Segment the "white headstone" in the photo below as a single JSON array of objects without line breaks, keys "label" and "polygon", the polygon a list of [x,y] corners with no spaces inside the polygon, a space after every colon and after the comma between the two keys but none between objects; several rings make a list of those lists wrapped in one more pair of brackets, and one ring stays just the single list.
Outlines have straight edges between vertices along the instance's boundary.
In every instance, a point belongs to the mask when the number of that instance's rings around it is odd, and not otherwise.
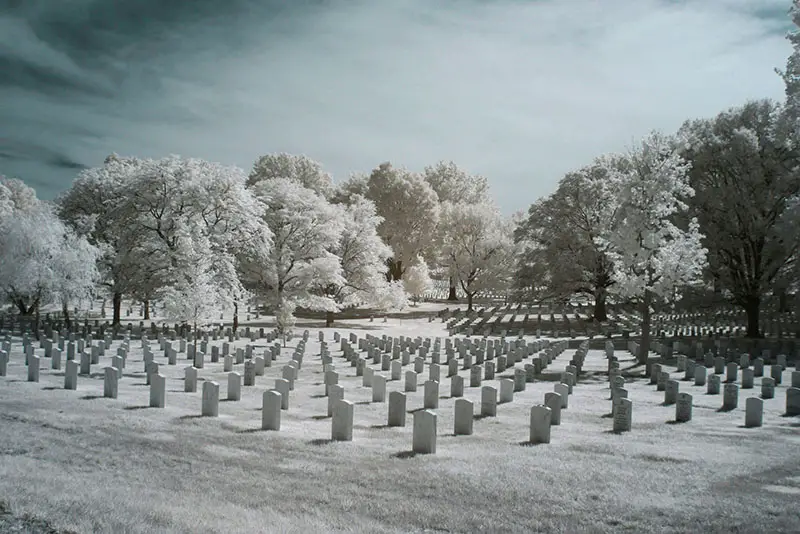
[{"label": "white headstone", "polygon": [[72,360],[68,360],[65,366],[65,375],[64,388],[70,390],[77,390],[77,382],[79,366],[78,362]]},{"label": "white headstone", "polygon": [[680,393],[677,395],[676,412],[676,422],[689,422],[692,418],[692,395],[685,393]]},{"label": "white headstone", "polygon": [[532,406],[530,413],[530,430],[529,439],[531,443],[536,444],[543,443],[545,444],[550,443],[552,410],[548,407],[544,405]]},{"label": "white headstone", "polygon": [[372,402],[386,402],[386,379],[383,375],[375,374],[372,380]]},{"label": "white headstone", "polygon": [[791,387],[786,390],[786,416],[793,416],[800,415],[800,388]]},{"label": "white headstone", "polygon": [[227,399],[230,401],[239,401],[241,398],[241,375],[236,372],[228,373],[227,386]]},{"label": "white headstone", "polygon": [[332,421],[332,431],[331,436],[333,441],[352,441],[353,437],[354,406],[352,402],[345,400],[338,400],[333,408]]},{"label": "white headstone", "polygon": [[632,400],[625,398],[618,398],[614,405],[613,414],[613,432],[625,432],[631,430],[632,422]]},{"label": "white headstone", "polygon": [[159,374],[155,374],[151,377],[149,406],[156,408],[165,408],[165,394],[166,380],[164,376]]},{"label": "white headstone", "polygon": [[561,395],[554,392],[547,392],[544,397],[544,405],[551,410],[551,425],[556,426],[560,425],[562,402]]},{"label": "white headstone", "polygon": [[435,381],[427,380],[424,385],[424,409],[434,409],[438,408],[439,400],[439,383]]},{"label": "white headstone", "polygon": [[282,405],[282,396],[281,392],[274,390],[266,390],[262,396],[262,430],[280,430],[281,413]]},{"label": "white headstone", "polygon": [[746,399],[745,408],[745,427],[751,428],[754,427],[761,427],[763,423],[763,401],[756,397],[750,397]]},{"label": "white headstone", "polygon": [[28,357],[27,382],[39,382],[40,364],[40,357],[35,355]]},{"label": "white headstone", "polygon": [[473,402],[459,397],[455,402],[454,433],[456,435],[471,435],[473,432],[473,426],[474,406]]},{"label": "white headstone", "polygon": [[337,384],[333,384],[329,386],[327,399],[328,401],[327,412],[327,416],[330,417],[333,415],[333,410],[335,405],[337,401],[344,399],[344,387]]},{"label": "white headstone", "polygon": [[212,381],[206,381],[203,383],[202,396],[202,410],[201,412],[202,416],[208,416],[217,417],[219,413],[219,383]]},{"label": "white headstone", "polygon": [[398,391],[394,391],[389,394],[388,419],[388,426],[393,427],[405,427],[407,398],[404,393]]},{"label": "white headstone", "polygon": [[437,414],[430,410],[424,409],[414,413],[413,421],[412,452],[419,454],[434,454],[436,450]]},{"label": "white headstone", "polygon": [[104,397],[109,398],[117,398],[118,392],[119,369],[112,367],[104,367]]}]

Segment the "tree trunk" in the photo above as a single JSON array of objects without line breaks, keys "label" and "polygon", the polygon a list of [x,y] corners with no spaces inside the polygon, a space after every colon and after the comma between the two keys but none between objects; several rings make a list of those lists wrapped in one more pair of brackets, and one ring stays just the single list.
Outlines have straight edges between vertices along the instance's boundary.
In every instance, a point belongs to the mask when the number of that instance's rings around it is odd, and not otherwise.
[{"label": "tree trunk", "polygon": [[116,291],[113,295],[113,316],[112,325],[121,325],[121,306],[122,294]]},{"label": "tree trunk", "polygon": [[790,312],[788,301],[788,295],[786,289],[781,289],[778,293],[778,313],[786,313]]},{"label": "tree trunk", "polygon": [[40,338],[39,334],[40,320],[40,310],[38,305],[37,303],[35,310],[35,318],[34,331],[36,335],[36,339],[39,340]]},{"label": "tree trunk", "polygon": [[238,302],[234,302],[234,304],[233,326],[232,326],[234,335],[237,330],[239,322],[238,317]]},{"label": "tree trunk", "polygon": [[652,294],[650,290],[645,290],[641,310],[642,314],[641,333],[641,340],[637,357],[637,362],[640,364],[645,364],[649,355],[651,316],[650,308],[652,299]]},{"label": "tree trunk", "polygon": [[467,310],[468,312],[473,310],[473,302],[474,294],[476,293],[471,292],[467,292],[466,294],[467,298],[468,306]]},{"label": "tree trunk", "polygon": [[143,307],[143,319],[146,320],[150,320],[150,303],[149,298],[148,300],[144,300],[142,303]]},{"label": "tree trunk", "polygon": [[326,325],[325,323],[326,328],[331,328],[329,327],[333,326],[334,320],[334,312],[332,311],[326,311]]},{"label": "tree trunk", "polygon": [[595,296],[595,301],[593,313],[593,318],[595,321],[602,322],[607,321],[608,317],[607,312],[606,301],[607,297],[605,291],[599,291]]},{"label": "tree trunk", "polygon": [[[197,354],[197,337],[198,339],[197,330],[197,324],[196,320],[193,324],[193,342],[194,348],[193,353],[196,360]],[[191,365],[194,366],[194,360]]]},{"label": "tree trunk", "polygon": [[760,317],[760,302],[761,300],[759,296],[751,296],[746,299],[744,306],[743,306],[747,316],[747,338],[761,338],[759,321]]},{"label": "tree trunk", "polygon": [[387,263],[389,269],[387,275],[387,281],[398,281],[402,279],[403,271],[403,264],[402,260],[396,261],[390,259]]},{"label": "tree trunk", "polygon": [[458,300],[456,290],[456,285],[452,276],[450,276],[449,279],[449,293],[447,299],[449,301],[456,301]]},{"label": "tree trunk", "polygon": [[62,304],[62,311],[64,318],[65,327],[70,330],[71,324],[71,320],[69,312],[68,304],[65,300]]}]

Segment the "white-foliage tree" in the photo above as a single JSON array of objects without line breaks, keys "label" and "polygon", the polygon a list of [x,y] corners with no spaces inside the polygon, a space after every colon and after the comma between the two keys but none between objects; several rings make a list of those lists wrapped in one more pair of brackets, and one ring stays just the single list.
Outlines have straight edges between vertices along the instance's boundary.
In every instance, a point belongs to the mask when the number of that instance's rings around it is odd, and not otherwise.
[{"label": "white-foliage tree", "polygon": [[65,319],[69,322],[68,303],[87,299],[92,296],[97,278],[95,263],[98,251],[83,238],[76,235],[59,220],[50,205],[36,199],[35,192],[18,180],[0,179],[0,289],[25,317],[35,314],[37,323],[41,306],[58,303],[66,312]]},{"label": "white-foliage tree", "polygon": [[169,285],[189,283],[198,257],[204,257],[210,260],[204,264],[218,294],[217,302],[234,301],[234,329],[238,324],[238,299],[246,293],[238,276],[239,257],[247,251],[256,251],[263,255],[270,249],[271,233],[260,217],[264,207],[245,187],[245,175],[240,169],[195,159],[171,156],[158,160],[140,160],[134,174],[126,183],[123,191],[125,199],[122,211],[143,243],[141,250],[147,254],[142,261],[159,266],[160,271],[168,275]]},{"label": "white-foliage tree", "polygon": [[796,279],[800,239],[794,217],[800,192],[800,154],[797,129],[790,110],[773,101],[761,100],[728,110],[712,119],[689,121],[681,128],[682,154],[693,164],[689,175],[696,194],[689,203],[706,237],[704,244],[709,250],[709,273],[712,280],[730,293],[732,301],[746,312],[748,337],[760,336],[759,319],[762,302],[767,293],[784,291]]},{"label": "white-foliage tree", "polygon": [[787,38],[790,42],[792,47],[792,52],[788,58],[785,70],[778,72],[783,79],[785,84],[786,104],[789,114],[793,120],[794,129],[800,128],[800,31],[796,28],[800,28],[800,0],[793,0],[792,5],[789,10],[789,16],[796,29],[788,33]]},{"label": "white-foliage tree", "polygon": [[[441,161],[424,169],[423,176],[436,193],[440,204],[448,203],[459,204],[478,204],[489,201],[489,187],[487,179],[483,176],[470,174],[452,161]],[[443,233],[444,227],[438,226],[434,242],[426,253],[442,271],[446,272],[449,280],[449,289],[448,300],[457,300],[456,286],[457,284],[455,268],[446,256],[441,257],[442,243],[448,239]]]},{"label": "white-foliage tree", "polygon": [[443,244],[443,249],[454,269],[458,281],[467,298],[468,310],[472,310],[474,297],[481,291],[494,290],[504,290],[509,287],[514,267],[513,240],[513,228],[510,222],[504,218],[496,207],[488,202],[477,204],[445,203],[442,207],[441,223],[446,239]]},{"label": "white-foliage tree", "polygon": [[437,195],[422,175],[400,168],[395,168],[389,163],[383,163],[371,173],[367,183],[367,198],[374,202],[378,213],[383,219],[377,232],[392,251],[392,256],[387,262],[388,267],[387,280],[398,281],[402,279],[406,269],[417,255],[422,254],[432,244],[438,221],[439,208]]},{"label": "white-foliage tree", "polygon": [[324,198],[330,198],[335,189],[331,175],[323,170],[321,164],[304,155],[293,155],[285,153],[263,155],[257,159],[248,178],[247,185],[251,187],[264,180],[279,179],[285,179],[295,181],[304,187],[313,191]]},{"label": "white-foliage tree", "polygon": [[433,282],[431,278],[428,266],[424,259],[418,256],[411,266],[409,267],[403,280],[405,290],[412,298],[415,304],[422,298],[427,291],[430,291],[433,286]]},{"label": "white-foliage tree", "polygon": [[[165,318],[190,326],[195,333],[199,327],[209,324],[220,311],[229,308],[233,302],[233,296],[221,290],[214,276],[215,270],[212,264],[214,260],[208,253],[211,247],[208,243],[203,243],[207,238],[198,235],[195,239],[184,239],[180,241],[179,248],[181,271],[174,283],[166,287],[161,298],[164,304]],[[194,335],[195,354],[197,350],[198,335]]]},{"label": "white-foliage tree", "polygon": [[295,302],[289,300],[281,303],[275,313],[277,332],[281,337],[283,345],[285,348],[287,339],[292,334],[292,330],[296,322],[296,318],[294,315],[296,308]]},{"label": "white-foliage tree", "polygon": [[614,211],[615,217],[597,240],[605,248],[614,265],[614,291],[623,296],[641,299],[642,333],[637,360],[645,364],[649,353],[651,308],[654,296],[669,297],[677,288],[700,281],[706,261],[706,250],[701,243],[702,238],[697,221],[692,219],[687,228],[680,228],[673,222],[676,216],[688,209],[685,199],[695,194],[688,180],[689,165],[675,150],[672,140],[654,131],[626,154],[625,163],[609,168],[608,179],[615,190],[618,204]]},{"label": "white-foliage tree", "polygon": [[378,228],[383,219],[376,214],[375,204],[356,193],[349,200],[347,204],[337,206],[343,226],[339,241],[330,251],[338,258],[342,276],[337,280],[322,280],[316,284],[316,292],[330,298],[337,306],[336,310],[328,310],[326,317],[326,326],[332,326],[335,312],[349,307],[363,305],[381,309],[402,308],[407,300],[404,292],[400,291],[401,286],[387,281],[384,272],[387,260],[391,257],[392,251],[381,239],[378,233]]},{"label": "white-foliage tree", "polygon": [[345,285],[339,259],[332,251],[338,246],[343,228],[342,210],[328,202],[325,198],[296,181],[282,178],[259,181],[251,187],[256,197],[262,201],[264,207],[259,215],[273,236],[273,246],[264,253],[250,252],[242,263],[242,270],[249,288],[269,303],[275,310],[288,309],[287,303],[312,310],[335,311],[338,305],[333,298],[315,290],[321,285]]}]

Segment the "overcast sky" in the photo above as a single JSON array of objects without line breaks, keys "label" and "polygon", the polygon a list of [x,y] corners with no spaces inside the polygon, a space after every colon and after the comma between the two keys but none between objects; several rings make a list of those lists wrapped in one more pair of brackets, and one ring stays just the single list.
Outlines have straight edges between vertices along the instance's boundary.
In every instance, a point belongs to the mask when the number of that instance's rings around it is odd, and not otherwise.
[{"label": "overcast sky", "polygon": [[786,41],[788,0],[209,0],[0,0],[0,174],[22,178],[47,199],[66,189],[82,166],[98,166],[110,152],[156,158],[172,153],[234,164],[248,170],[258,155],[273,152],[304,153],[321,162],[340,182],[353,171],[368,171],[384,161],[418,170],[441,159],[454,160],[467,170],[487,176],[498,203],[506,213],[525,208],[538,197],[552,192],[561,176],[604,152],[623,150],[654,127],[672,132],[687,118],[710,116],[752,98],[783,98],[783,84],[773,69],[784,65],[791,48]]}]

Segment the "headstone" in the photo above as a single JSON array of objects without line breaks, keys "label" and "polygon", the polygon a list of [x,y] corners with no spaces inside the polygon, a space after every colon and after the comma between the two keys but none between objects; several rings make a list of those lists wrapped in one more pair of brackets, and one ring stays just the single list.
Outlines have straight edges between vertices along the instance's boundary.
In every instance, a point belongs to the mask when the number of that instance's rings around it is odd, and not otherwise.
[{"label": "headstone", "polygon": [[217,417],[219,412],[219,383],[212,381],[206,381],[203,383],[202,394],[202,410],[201,412],[202,416],[206,416]]},{"label": "headstone", "polygon": [[762,378],[761,395],[763,399],[770,399],[774,398],[775,382],[772,378],[765,377]]},{"label": "headstone", "polygon": [[786,416],[793,416],[800,415],[800,388],[791,387],[786,390]]},{"label": "headstone", "polygon": [[413,371],[406,371],[405,376],[405,385],[404,390],[407,392],[415,392],[417,389],[417,373]]},{"label": "headstone", "polygon": [[241,400],[241,375],[236,372],[228,373],[227,388],[227,399],[230,401],[237,401]]},{"label": "headstone", "polygon": [[333,384],[329,386],[327,398],[327,416],[332,417],[335,404],[340,400],[344,399],[344,387],[337,384]]},{"label": "headstone", "polygon": [[562,409],[567,409],[569,400],[569,389],[567,385],[562,383],[554,384],[554,392],[560,395],[561,399],[562,405],[561,404]]},{"label": "headstone", "polygon": [[452,398],[463,397],[464,389],[464,378],[458,375],[451,376],[450,395]]},{"label": "headstone", "polygon": [[613,431],[618,433],[623,432],[630,431],[632,424],[632,400],[625,398],[618,398],[614,405],[613,414]]},{"label": "headstone", "polygon": [[460,398],[455,401],[455,409],[454,432],[455,435],[471,435],[473,432],[473,421],[474,407],[473,402],[462,398]]},{"label": "headstone", "polygon": [[166,377],[157,373],[151,377],[150,383],[149,402],[149,406],[155,408],[165,408]]},{"label": "headstone", "polygon": [[435,454],[436,448],[437,414],[431,410],[426,409],[414,412],[413,421],[412,452],[419,454]]},{"label": "headstone", "polygon": [[720,376],[716,374],[712,374],[714,375],[709,376],[707,386],[707,394],[719,394],[720,390]]},{"label": "headstone", "polygon": [[780,385],[782,381],[782,377],[783,367],[777,364],[771,366],[771,372],[770,374],[776,385]]},{"label": "headstone", "polygon": [[[193,367],[185,367],[184,391],[192,393],[197,391],[197,370]],[[152,376],[151,379],[152,382]]]},{"label": "headstone", "polygon": [[51,368],[55,370],[61,370],[61,359],[62,353],[59,348],[53,348],[51,351]]},{"label": "headstone", "polygon": [[381,375],[377,374],[373,376],[372,383],[372,402],[386,402],[386,378]]},{"label": "headstone", "polygon": [[39,382],[40,366],[40,357],[35,355],[29,357],[28,361],[27,378],[27,382]]},{"label": "headstone", "polygon": [[544,405],[532,406],[530,413],[530,430],[529,439],[531,443],[536,444],[540,443],[545,444],[550,443],[551,427],[552,409]]},{"label": "headstone", "polygon": [[554,426],[559,426],[561,418],[562,400],[560,394],[553,392],[547,392],[544,397],[544,405],[551,410],[550,424]]},{"label": "headstone", "polygon": [[735,362],[729,362],[726,366],[726,382],[736,382],[738,375],[738,371],[739,365]]},{"label": "headstone", "polygon": [[706,367],[697,365],[695,369],[695,386],[702,386],[706,384]]},{"label": "headstone", "polygon": [[404,393],[398,391],[394,391],[389,394],[388,419],[388,426],[393,427],[405,427],[407,398]]},{"label": "headstone", "polygon": [[481,416],[489,416],[493,417],[497,415],[497,389],[491,386],[483,386],[481,390]]},{"label": "headstone", "polygon": [[510,379],[502,379],[499,381],[500,387],[499,403],[506,403],[513,402],[514,386],[514,381]]},{"label": "headstone", "polygon": [[438,408],[439,398],[439,383],[434,381],[425,381],[424,388],[424,407],[426,410],[430,409],[434,409]]},{"label": "headstone", "polygon": [[679,393],[677,397],[676,410],[676,422],[689,422],[692,418],[692,395],[685,393]]},{"label": "headstone", "polygon": [[761,427],[763,423],[763,400],[756,397],[751,397],[746,399],[745,408],[745,427],[750,428],[757,427]]},{"label": "headstone", "polygon": [[679,382],[675,380],[668,380],[665,388],[664,405],[670,405],[675,404],[677,401],[679,390]]},{"label": "headstone", "polygon": [[119,370],[114,367],[104,367],[104,397],[109,398],[117,398],[118,392],[118,388]]},{"label": "headstone", "polygon": [[281,410],[288,410],[289,406],[289,402],[290,386],[289,381],[285,379],[275,379],[275,387],[274,389],[280,393],[282,397],[281,404]]},{"label": "headstone", "polygon": [[791,387],[800,387],[800,371],[793,371],[791,374]]},{"label": "headstone", "polygon": [[354,407],[352,402],[345,400],[340,400],[333,406],[332,425],[331,438],[335,441],[352,441],[353,437]]},{"label": "headstone", "polygon": [[754,386],[754,372],[752,368],[749,367],[742,370],[741,387],[743,389],[752,389]]},{"label": "headstone", "polygon": [[77,390],[77,382],[79,366],[78,362],[72,360],[68,360],[65,365],[66,369],[65,376],[64,388],[68,390]]},{"label": "headstone", "polygon": [[738,397],[739,389],[738,385],[732,383],[728,383],[724,385],[723,396],[723,401],[722,410],[732,410],[738,407]]}]

